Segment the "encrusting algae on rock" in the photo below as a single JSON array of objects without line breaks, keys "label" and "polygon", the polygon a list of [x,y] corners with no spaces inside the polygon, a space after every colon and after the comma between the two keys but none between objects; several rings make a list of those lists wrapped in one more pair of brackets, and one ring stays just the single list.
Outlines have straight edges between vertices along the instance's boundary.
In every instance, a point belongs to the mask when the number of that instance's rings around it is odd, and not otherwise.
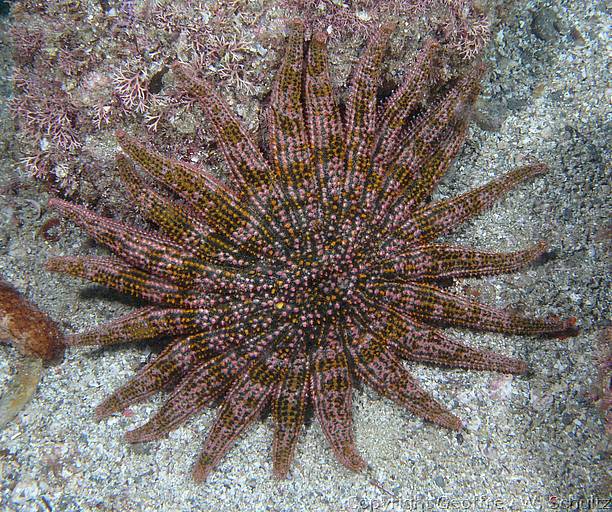
[{"label": "encrusting algae on rock", "polygon": [[20,295],[14,287],[0,279],[0,341],[9,343],[16,348],[23,357],[19,359],[14,377],[10,382],[9,387],[0,400],[0,429],[8,424],[25,405],[34,393],[42,374],[43,361],[55,359],[63,352],[63,337],[57,325],[44,313]]}]

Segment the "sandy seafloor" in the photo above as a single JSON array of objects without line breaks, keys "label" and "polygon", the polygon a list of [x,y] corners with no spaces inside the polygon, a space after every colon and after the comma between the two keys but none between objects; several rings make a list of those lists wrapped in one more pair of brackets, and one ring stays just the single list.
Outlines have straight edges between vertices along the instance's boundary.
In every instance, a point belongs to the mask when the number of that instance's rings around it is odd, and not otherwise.
[{"label": "sandy seafloor", "polygon": [[[529,158],[549,163],[551,173],[518,188],[491,210],[455,234],[454,241],[502,250],[524,247],[537,239],[547,240],[558,256],[550,262],[514,274],[471,283],[492,304],[516,306],[529,313],[578,317],[582,331],[578,337],[561,340],[467,333],[456,334],[474,345],[520,356],[530,363],[531,375],[514,379],[494,374],[413,367],[424,386],[465,421],[466,429],[458,435],[427,424],[367,389],[354,393],[354,413],[358,445],[371,467],[358,475],[343,469],[334,459],[315,421],[303,432],[289,480],[278,482],[271,477],[271,419],[258,423],[238,443],[204,485],[194,485],[189,472],[215,411],[207,411],[159,442],[131,446],[122,441],[122,432],[143,422],[159,405],[161,397],[133,408],[133,417],[116,416],[97,424],[92,418],[94,406],[135,371],[151,355],[147,346],[109,350],[68,350],[62,363],[47,368],[36,395],[13,423],[0,433],[0,510],[23,511],[387,510],[578,510],[595,510],[609,494],[609,447],[601,417],[589,397],[596,376],[595,347],[610,314],[606,264],[610,214],[609,143],[610,90],[608,65],[610,16],[603,1],[526,2],[520,17],[501,27],[486,55],[490,68],[479,110],[503,121],[496,132],[474,126],[462,155],[442,183],[436,198],[454,195],[482,183]],[[86,236],[67,223],[58,242],[45,242],[35,233],[48,216],[45,193],[33,185],[0,202],[0,274],[70,331],[78,331],[128,310],[130,306],[78,281],[44,272],[43,263],[51,255],[92,252]],[[532,16],[546,5],[558,14],[562,29],[552,40],[542,41],[533,35]],[[4,385],[12,372],[16,351],[2,345],[0,349],[0,384]],[[4,103],[9,88],[7,67],[3,69],[2,135],[11,136]],[[4,181],[17,172],[6,158],[1,164]],[[572,26],[582,34],[583,44],[570,36]]]}]

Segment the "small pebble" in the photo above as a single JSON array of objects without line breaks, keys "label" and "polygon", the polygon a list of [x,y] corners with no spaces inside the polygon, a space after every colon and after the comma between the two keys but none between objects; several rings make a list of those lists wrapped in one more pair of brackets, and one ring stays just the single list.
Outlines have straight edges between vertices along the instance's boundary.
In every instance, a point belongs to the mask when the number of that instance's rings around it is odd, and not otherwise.
[{"label": "small pebble", "polygon": [[549,42],[558,38],[560,34],[559,28],[559,18],[553,10],[549,8],[541,8],[533,13],[532,23],[531,27],[534,34],[541,40]]}]

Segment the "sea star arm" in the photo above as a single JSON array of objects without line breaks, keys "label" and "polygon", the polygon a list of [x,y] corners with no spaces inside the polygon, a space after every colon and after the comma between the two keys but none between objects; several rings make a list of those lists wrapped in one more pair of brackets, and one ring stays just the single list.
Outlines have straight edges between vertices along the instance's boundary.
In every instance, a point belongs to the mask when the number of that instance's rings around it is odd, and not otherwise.
[{"label": "sea star arm", "polygon": [[343,175],[345,148],[344,130],[338,104],[336,100],[331,82],[326,44],[326,35],[321,32],[317,32],[312,35],[307,58],[305,84],[305,107],[307,128],[316,172],[317,188],[319,195],[322,217],[329,214],[327,207],[330,203],[331,197],[340,193]]},{"label": "sea star arm", "polygon": [[428,323],[433,323],[485,331],[524,335],[548,334],[552,335],[565,333],[573,329],[575,324],[575,319],[560,320],[552,318],[548,319],[529,318],[503,310],[498,309],[441,289],[434,285],[425,283],[414,282],[402,285],[402,292],[398,302],[409,316]]},{"label": "sea star arm", "polygon": [[240,197],[249,197],[253,190],[268,190],[272,176],[271,171],[266,161],[251,139],[241,122],[225,101],[206,80],[198,79],[190,68],[186,65],[177,63],[173,67],[174,72],[187,91],[198,100],[209,121],[212,130],[228,165],[233,184],[237,189]]},{"label": "sea star arm", "polygon": [[291,25],[282,63],[273,86],[270,104],[266,110],[266,115],[269,131],[269,156],[273,172],[274,187],[271,205],[278,219],[284,219],[280,222],[286,245],[291,246],[305,232],[312,217],[305,206],[313,203],[314,169],[312,165],[312,158],[305,124],[302,91],[302,77],[304,65],[304,24],[296,20]]},{"label": "sea star arm", "polygon": [[179,339],[165,347],[163,351],[154,359],[142,368],[125,384],[116,390],[96,407],[96,418],[100,420],[114,413],[119,412],[136,403],[140,402],[155,393],[177,382],[185,371],[192,365],[205,361],[215,356],[207,347],[199,344],[201,335],[179,338]]},{"label": "sea star arm", "polygon": [[[220,332],[219,329],[225,319],[231,327],[223,327],[223,333],[231,338],[233,332],[235,336],[242,330],[248,330],[251,322],[261,314],[261,306],[253,304],[234,303],[226,304],[216,304],[212,300],[206,307],[188,308],[171,308],[149,307],[141,308],[115,320],[104,324],[90,331],[79,334],[68,336],[67,345],[94,345],[101,346],[155,338],[168,333],[176,335],[192,334],[198,332],[210,336]],[[216,350],[221,347],[211,347]]]},{"label": "sea star arm", "polygon": [[200,300],[199,295],[187,289],[162,279],[153,276],[149,273],[136,268],[114,257],[55,257],[49,259],[46,264],[47,270],[58,272],[86,279],[90,281],[153,303],[171,305],[178,307],[189,307],[189,304]]},{"label": "sea star arm", "polygon": [[255,248],[249,247],[248,243],[255,244],[261,251],[261,239],[272,243],[271,227],[250,212],[237,196],[222,183],[203,170],[182,162],[168,158],[144,146],[132,137],[121,131],[118,136],[123,151],[139,164],[146,174],[184,200],[186,206],[181,206],[156,192],[145,185],[123,154],[117,157],[117,168],[128,190],[147,217],[169,233],[171,237],[184,245],[185,241],[180,235],[186,235],[193,243],[194,249],[206,259],[216,252],[239,252],[253,255]]},{"label": "sea star arm", "polygon": [[[284,346],[289,332],[287,328],[279,330],[275,336],[257,335],[244,342],[244,331],[255,331],[255,321],[252,317],[250,322],[245,322],[220,330],[191,336],[181,341],[183,360],[179,369],[181,373],[181,381],[158,412],[144,425],[126,434],[126,439],[130,442],[142,442],[157,439],[178,426],[204,407],[212,404],[229,389],[249,363],[275,342]],[[136,381],[130,381],[121,391],[122,395],[116,402],[123,398],[131,403],[143,394],[143,389]],[[144,371],[144,381],[150,380],[150,372]],[[274,359],[270,356],[266,361],[271,365]],[[148,387],[145,392],[151,391]],[[169,368],[168,373],[174,368]]]},{"label": "sea star arm", "polygon": [[272,401],[272,413],[275,425],[272,449],[273,471],[277,478],[285,478],[288,472],[293,459],[300,431],[304,422],[306,404],[308,400],[308,385],[310,381],[310,371],[308,357],[302,353],[296,356],[288,367],[283,381],[278,387]]},{"label": "sea star arm", "polygon": [[[85,230],[98,242],[108,247],[120,258],[134,267],[179,285],[190,286],[196,285],[202,293],[209,287],[218,289],[225,286],[228,290],[250,285],[250,278],[244,276],[239,268],[213,265],[198,258],[188,246],[178,244],[163,236],[138,229],[98,215],[86,208],[57,199],[52,199],[48,203]],[[207,302],[203,299],[199,302]]]},{"label": "sea star arm", "polygon": [[245,374],[236,381],[222,405],[218,415],[206,439],[201,453],[194,467],[193,476],[196,482],[204,481],[212,470],[220,461],[242,432],[256,420],[259,414],[269,401],[275,389],[275,384],[270,373],[259,364],[253,364]]},{"label": "sea star arm", "polygon": [[376,154],[374,166],[377,172],[384,172],[388,166],[399,155],[405,136],[405,128],[412,116],[427,96],[433,78],[435,57],[439,50],[439,45],[432,40],[428,40],[420,51],[415,62],[405,74],[401,85],[384,104],[381,115],[377,122],[376,133]]},{"label": "sea star arm", "polygon": [[[228,187],[204,170],[183,162],[169,158],[145,146],[124,131],[118,131],[117,137],[123,152],[140,165],[146,174],[165,187],[178,195],[212,226],[224,223],[227,219],[223,217],[226,213],[221,210],[222,206],[236,210],[235,214],[241,217],[248,217],[247,213],[242,211],[238,199]],[[220,220],[216,220],[215,216],[220,216]]]},{"label": "sea star arm", "polygon": [[214,357],[200,366],[190,369],[187,375],[170,395],[154,416],[141,426],[126,433],[125,437],[128,442],[143,442],[158,439],[183,423],[192,415],[215,402],[218,398],[224,394],[247,364],[246,360],[235,352],[227,354],[222,354]]},{"label": "sea star arm", "polygon": [[470,73],[458,80],[422,114],[415,117],[407,126],[401,150],[396,159],[388,162],[391,198],[401,195],[401,204],[407,204],[412,210],[431,194],[436,184],[448,169],[451,162],[464,143],[471,109],[480,89],[481,67],[477,67]]},{"label": "sea star arm", "polygon": [[371,387],[384,397],[388,398],[405,407],[417,416],[433,422],[441,426],[454,430],[462,429],[461,421],[446,408],[440,404],[421,388],[419,384],[402,365],[401,360],[394,355],[388,348],[388,340],[379,339],[374,333],[359,334],[353,329],[355,336],[347,344],[357,372]]},{"label": "sea star arm", "polygon": [[314,411],[324,434],[328,441],[338,461],[346,467],[355,471],[361,470],[366,467],[366,463],[356,449],[352,413],[352,390],[347,359],[335,329],[335,327],[326,337],[320,340],[318,345],[312,355],[311,394]]},{"label": "sea star arm", "polygon": [[[236,366],[242,368],[243,357],[239,357],[233,352],[229,352],[231,347],[236,347],[244,342],[244,333],[252,329],[252,315],[241,315],[241,320],[222,330],[211,330],[186,337],[172,343],[169,347],[175,347],[174,351],[167,349],[148,365],[142,368],[136,376],[122,387],[117,390],[100,405],[97,410],[98,417],[104,417],[121,410],[148,397],[149,395],[166,387],[185,371],[213,359],[215,355],[226,353],[229,359],[209,363],[210,368],[206,367],[194,370],[179,386],[185,386],[188,391],[194,386],[194,380],[202,380],[203,376],[210,379],[209,384],[214,384],[214,371],[221,370],[221,374],[228,374],[226,366],[237,360]],[[254,343],[261,340],[262,336],[250,340]],[[172,410],[165,413],[172,415]],[[176,389],[172,396],[178,394]],[[153,428],[152,424],[146,428]]]},{"label": "sea star arm", "polygon": [[383,27],[372,38],[355,68],[349,91],[349,96],[347,104],[346,125],[345,192],[348,197],[361,198],[370,172],[374,148],[377,110],[377,103],[376,92],[379,81],[382,60],[389,36],[393,29],[392,25],[388,24]]},{"label": "sea star arm", "polygon": [[398,235],[403,241],[414,243],[426,243],[452,231],[454,228],[487,209],[499,198],[520,183],[528,179],[542,174],[547,171],[547,167],[541,164],[526,166],[516,169],[489,183],[459,196],[446,200],[440,201],[416,211],[412,217],[400,228]]},{"label": "sea star arm", "polygon": [[[451,338],[445,336],[441,330],[427,326],[389,305],[385,306],[366,300],[368,306],[366,310],[370,322],[363,325],[370,325],[375,331],[378,339],[386,340],[397,355],[407,360],[434,363],[446,366],[478,370],[500,371],[505,373],[520,374],[526,370],[526,365],[523,361],[484,350],[472,349]],[[377,324],[382,327],[376,329]]]},{"label": "sea star arm", "polygon": [[[224,235],[226,233],[233,233],[238,225],[244,222],[244,212],[237,212],[231,205],[224,201],[223,208],[211,203],[206,213],[202,214],[186,204],[180,204],[155,191],[145,183],[135,171],[130,161],[123,155],[118,155],[117,160],[117,170],[131,198],[145,218],[157,225],[163,233],[176,243],[188,246],[204,260],[218,262],[223,259],[227,259],[227,253],[236,253],[238,248],[236,241]],[[241,257],[245,257],[244,250],[244,244],[241,244]],[[200,189],[201,197],[206,194]]]},{"label": "sea star arm", "polygon": [[98,215],[86,208],[57,199],[51,199],[49,203],[50,207],[57,209],[65,216],[81,227],[98,242],[110,248],[117,256],[136,267],[179,284],[192,282],[194,277],[198,277],[209,268],[197,260],[186,247],[181,246],[163,237],[150,232],[143,231],[124,224]]},{"label": "sea star arm", "polygon": [[194,333],[202,328],[200,320],[204,313],[199,309],[144,307],[84,333],[70,335],[66,337],[66,344],[70,346],[105,346],[120,343],[153,339],[163,335],[170,331],[177,335]]},{"label": "sea star arm", "polygon": [[288,208],[286,190],[280,189],[273,172],[261,152],[256,146],[238,118],[231,110],[225,101],[214,90],[207,81],[198,79],[190,68],[184,64],[176,63],[173,70],[188,92],[198,100],[210,123],[213,132],[227,163],[232,183],[237,192],[238,199],[247,205],[253,219],[260,218],[267,232],[277,236],[276,240],[283,250],[287,251],[286,243],[293,239],[289,230],[292,224],[288,219],[295,220],[295,209]]},{"label": "sea star arm", "polygon": [[401,358],[411,361],[429,363],[448,367],[482,371],[494,371],[511,374],[523,374],[527,369],[527,364],[522,360],[498,354],[492,351],[472,348],[465,345],[453,338],[444,335],[441,330],[428,327],[414,323],[411,327],[409,334],[391,343],[395,351]]},{"label": "sea star arm", "polygon": [[546,243],[541,242],[524,250],[505,253],[475,250],[467,247],[445,245],[441,244],[430,244],[414,248],[398,255],[380,265],[380,274],[389,275],[391,280],[418,280],[422,279],[431,280],[446,278],[478,277],[513,272],[542,256],[547,247]]},{"label": "sea star arm", "polygon": [[296,205],[304,202],[306,192],[305,185],[312,180],[311,154],[307,138],[304,117],[302,95],[302,76],[304,56],[304,28],[303,23],[295,21],[290,28],[290,34],[285,43],[285,54],[272,90],[270,105],[267,110],[267,116],[270,134],[270,153],[276,180],[280,181],[286,189],[286,193]]},{"label": "sea star arm", "polygon": [[[402,224],[433,190],[440,177],[445,173],[465,141],[471,109],[479,90],[479,81],[483,67],[476,67],[472,72],[450,84],[442,95],[433,101],[426,111],[411,116],[404,114],[408,119],[404,120],[396,109],[406,101],[402,96],[407,96],[413,104],[423,92],[418,90],[427,86],[423,81],[426,77],[409,77],[409,84],[413,82],[417,93],[415,98],[411,98],[408,90],[389,106],[383,113],[383,119],[388,115],[389,140],[385,140],[375,157],[373,171],[374,178],[370,182],[372,189],[368,201],[369,209],[375,212],[373,222],[385,229],[391,229]],[[385,131],[384,121],[381,129]]]},{"label": "sea star arm", "polygon": [[418,169],[415,163],[420,157],[416,153],[408,152],[392,165],[392,170],[385,176],[379,202],[372,208],[375,212],[373,222],[386,232],[392,231],[403,224],[414,214],[414,210],[426,195],[433,188],[433,184],[444,174],[463,145],[467,131],[467,124],[456,124],[448,129],[438,142],[432,153],[427,155],[427,159]]}]

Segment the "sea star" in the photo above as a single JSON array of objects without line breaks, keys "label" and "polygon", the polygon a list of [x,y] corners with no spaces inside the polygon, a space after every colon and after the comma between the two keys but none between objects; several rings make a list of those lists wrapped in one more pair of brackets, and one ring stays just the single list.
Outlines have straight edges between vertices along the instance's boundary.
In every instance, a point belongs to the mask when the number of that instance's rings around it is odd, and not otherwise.
[{"label": "sea star", "polygon": [[[337,459],[348,468],[359,471],[367,465],[355,447],[351,402],[354,382],[360,380],[422,418],[453,430],[461,429],[461,421],[424,391],[403,365],[402,359],[460,368],[520,374],[527,370],[524,361],[467,346],[443,333],[441,325],[522,335],[561,335],[573,333],[575,320],[533,319],[484,305],[444,288],[448,278],[475,277],[514,271],[544,254],[544,242],[517,252],[501,254],[433,242],[485,209],[514,186],[545,171],[544,165],[528,165],[458,197],[433,203],[427,200],[465,141],[470,111],[478,93],[482,66],[431,90],[437,44],[427,43],[405,75],[403,85],[379,108],[375,94],[386,44],[393,27],[385,26],[369,43],[354,71],[344,117],[332,91],[324,33],[315,33],[305,49],[303,24],[294,22],[267,112],[269,135],[268,157],[258,148],[237,117],[208,82],[198,79],[190,67],[177,63],[172,71],[204,111],[226,161],[229,183],[220,182],[203,169],[157,154],[122,131],[117,135],[124,154],[118,155],[118,169],[134,203],[158,231],[143,230],[98,215],[87,209],[55,198],[51,204],[114,253],[115,257],[63,257],[50,260],[47,268],[83,278],[133,295],[152,304],[89,332],[69,337],[69,345],[105,345],[167,336],[171,338],[161,353],[96,408],[97,418],[104,418],[165,389],[174,389],[153,419],[125,435],[129,443],[158,439],[204,408],[222,403],[192,474],[197,481],[204,481],[241,433],[270,405],[274,426],[272,453],[274,475],[287,476],[307,410],[311,406]],[[160,193],[139,176],[130,160],[167,192]]]}]

